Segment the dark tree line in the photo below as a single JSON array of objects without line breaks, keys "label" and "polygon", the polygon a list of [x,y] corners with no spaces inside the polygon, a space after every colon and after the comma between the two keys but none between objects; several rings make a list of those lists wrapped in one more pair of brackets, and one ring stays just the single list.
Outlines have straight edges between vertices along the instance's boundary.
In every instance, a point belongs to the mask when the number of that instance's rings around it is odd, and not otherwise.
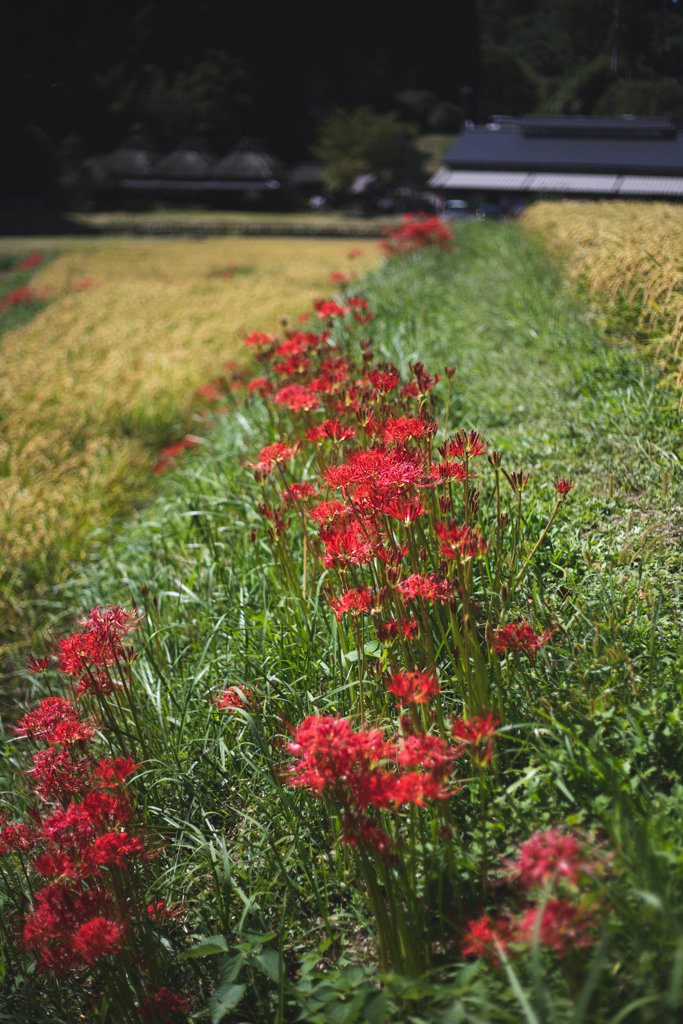
[{"label": "dark tree line", "polygon": [[99,4],[37,0],[30,4],[12,4],[4,14],[0,46],[0,193],[38,193],[79,174],[92,158],[113,149],[132,133],[148,137],[162,152],[195,136],[220,155],[243,136],[262,138],[276,154],[288,161],[307,158],[322,117],[339,107],[368,106],[383,114],[393,111],[425,132],[454,132],[462,119],[463,87],[469,87],[468,116],[482,119],[495,112],[660,113],[683,117],[683,0],[425,0],[420,4],[397,0],[392,5],[349,0],[343,5],[324,5],[305,0],[276,5],[210,0],[104,0]]}]

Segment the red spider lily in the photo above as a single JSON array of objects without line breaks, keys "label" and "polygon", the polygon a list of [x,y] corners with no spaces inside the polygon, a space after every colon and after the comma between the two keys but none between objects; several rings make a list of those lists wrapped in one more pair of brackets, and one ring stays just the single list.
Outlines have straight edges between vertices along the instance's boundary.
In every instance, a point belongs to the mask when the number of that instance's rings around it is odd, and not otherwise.
[{"label": "red spider lily", "polygon": [[121,924],[115,921],[109,921],[103,917],[98,917],[81,925],[74,937],[73,942],[74,951],[78,954],[85,964],[92,966],[99,960],[116,954],[121,951],[123,937],[125,929]]},{"label": "red spider lily", "polygon": [[397,387],[400,382],[400,376],[395,367],[390,365],[384,370],[376,369],[369,372],[366,379],[371,383],[374,388],[383,394],[387,394]]},{"label": "red spider lily", "polygon": [[347,591],[341,598],[334,598],[330,600],[330,606],[335,612],[337,617],[337,621],[341,621],[341,618],[344,613],[349,613],[357,615],[363,612],[371,612],[373,608],[374,596],[371,588],[358,588],[356,589]]},{"label": "red spider lily", "polygon": [[252,696],[251,692],[248,688],[232,686],[218,696],[214,698],[214,703],[219,709],[233,712],[239,710],[251,710]]},{"label": "red spider lily", "polygon": [[454,479],[461,483],[467,475],[465,468],[460,463],[455,461],[446,460],[432,465],[430,472],[431,476],[438,480],[443,481]]},{"label": "red spider lily", "polygon": [[68,699],[57,697],[49,697],[42,701],[40,705],[18,722],[13,731],[18,737],[37,740],[45,739],[50,742],[48,738],[60,723],[76,723],[79,713]]},{"label": "red spider lily", "polygon": [[369,311],[361,314],[360,310],[368,310],[369,304],[368,300],[360,297],[353,297],[348,300],[348,307],[353,310],[353,316],[356,321],[362,324],[367,324],[374,318],[375,314]]},{"label": "red spider lily", "polygon": [[361,565],[370,562],[376,553],[376,542],[363,531],[358,523],[354,522],[337,529],[331,526],[325,526],[320,529],[319,535],[325,546],[326,550],[323,560],[324,568],[341,567],[347,564]]},{"label": "red spider lily", "polygon": [[595,917],[590,911],[583,909],[564,899],[548,900],[542,907],[529,909],[522,917],[517,926],[516,940],[532,944],[540,915],[539,944],[554,949],[563,959],[579,948],[590,948],[595,942]]},{"label": "red spider lily", "polygon": [[247,385],[247,390],[253,393],[257,393],[262,397],[267,397],[273,393],[274,389],[272,384],[265,377],[258,377],[252,379]]},{"label": "red spider lily", "polygon": [[496,727],[500,724],[498,720],[494,715],[490,714],[485,717],[476,716],[469,720],[460,719],[453,722],[451,730],[454,737],[467,746],[476,764],[481,767],[489,763],[492,757]]},{"label": "red spider lily", "polygon": [[197,394],[209,402],[215,402],[221,399],[223,396],[220,390],[213,384],[205,384],[198,388]]},{"label": "red spider lily", "polygon": [[438,424],[433,420],[426,417],[416,418],[404,418],[393,417],[382,424],[378,431],[386,442],[402,444],[412,439],[416,440],[425,437],[433,437],[438,428]]},{"label": "red spider lily", "polygon": [[338,419],[330,419],[317,426],[310,428],[306,434],[306,440],[313,442],[320,442],[328,440],[340,441],[353,439],[357,436],[354,427],[342,425]]},{"label": "red spider lily", "polygon": [[408,768],[421,768],[427,771],[435,781],[442,782],[452,771],[453,762],[460,756],[460,751],[438,736],[421,734],[409,736],[404,740],[399,750],[397,759],[400,764]]},{"label": "red spider lily", "polygon": [[6,818],[0,821],[3,826],[0,830],[0,855],[7,852],[24,853],[30,850],[39,839],[39,831],[33,826],[22,823],[5,824]]},{"label": "red spider lily", "polygon": [[99,607],[93,608],[88,619],[82,620],[81,625],[85,627],[84,632],[59,640],[60,660],[60,670],[69,675],[75,676],[80,675],[88,668],[92,666],[104,667],[114,663],[128,660],[129,654],[122,642],[124,637],[138,626],[139,616],[118,606],[107,606],[104,611]]},{"label": "red spider lily", "polygon": [[396,488],[405,488],[422,484],[424,477],[424,462],[422,454],[402,448],[388,449],[382,446],[366,450],[362,449],[346,455],[345,460],[341,465],[329,468],[325,473],[325,480],[332,488],[354,489],[357,495],[367,494],[374,488],[376,492],[391,492],[391,497],[396,497]]},{"label": "red spider lily", "polygon": [[71,287],[71,291],[82,291],[86,290],[95,285],[95,280],[91,278],[85,278],[81,280],[73,283]]},{"label": "red spider lily", "polygon": [[42,263],[44,259],[44,254],[40,252],[36,252],[31,254],[21,262],[13,266],[10,272],[12,273],[29,270],[34,268]]},{"label": "red spider lily", "polygon": [[310,511],[310,515],[313,520],[323,522],[335,522],[339,525],[348,522],[353,515],[353,509],[335,499],[329,501],[321,502]]},{"label": "red spider lily", "polygon": [[303,411],[311,411],[319,407],[320,401],[318,394],[314,391],[301,384],[297,385],[288,385],[279,390],[274,396],[273,400],[276,404],[284,406],[288,409],[296,412]]},{"label": "red spider lily", "polygon": [[304,312],[297,317],[298,322],[303,324],[309,321],[311,314],[307,312]]},{"label": "red spider lily", "polygon": [[544,832],[533,834],[520,848],[517,862],[511,864],[511,877],[517,878],[526,889],[561,879],[575,886],[581,877],[595,872],[599,866],[598,862],[585,856],[585,852],[575,836],[570,833],[564,833],[558,829],[550,829]]},{"label": "red spider lily", "polygon": [[441,523],[435,524],[434,529],[440,541],[441,552],[447,559],[456,559],[463,562],[472,559],[479,559],[487,553],[490,547],[490,542],[487,543],[479,527],[472,528],[465,526],[460,527],[449,521],[445,524]]},{"label": "red spider lily", "polygon": [[372,801],[373,778],[378,774],[377,769],[380,761],[391,754],[392,748],[383,738],[381,731],[377,730],[354,732],[348,720],[325,716],[309,716],[296,730],[293,741],[288,745],[289,752],[299,759],[299,763],[290,770],[288,782],[293,786],[309,788],[318,795],[330,794],[339,789],[348,789],[352,797],[352,804],[360,809]]},{"label": "red spider lily", "polygon": [[403,215],[403,224],[397,229],[386,228],[382,230],[388,234],[388,238],[379,243],[385,254],[390,257],[405,255],[414,250],[423,248],[427,246],[436,246],[445,251],[453,251],[452,234],[439,217],[419,213]]},{"label": "red spider lily", "polygon": [[175,443],[161,450],[158,461],[151,470],[155,474],[159,474],[166,471],[172,464],[173,460],[189,448],[197,444],[198,439],[188,434],[186,437]]},{"label": "red spider lily", "polygon": [[442,603],[448,601],[452,594],[452,588],[450,582],[445,579],[438,579],[435,573],[425,575],[413,574],[397,586],[398,592],[402,595],[405,605],[410,600],[414,601],[418,598],[428,601],[438,601]]},{"label": "red spider lily", "polygon": [[91,741],[96,732],[94,724],[80,721],[66,722],[62,721],[56,726],[53,731],[44,737],[47,742],[54,745],[61,744],[78,744],[82,749],[85,744]]},{"label": "red spider lily", "polygon": [[320,300],[315,300],[314,305],[320,319],[325,319],[339,317],[343,317],[347,315],[349,311],[349,307],[343,307],[332,301]]},{"label": "red spider lily", "polygon": [[463,429],[456,434],[453,440],[444,443],[437,449],[443,458],[456,459],[462,461],[478,457],[487,453],[488,449],[488,443],[484,441],[478,431],[472,430],[468,433]]},{"label": "red spider lily", "polygon": [[[39,971],[51,970],[61,975],[65,969],[82,967],[84,962],[81,949],[75,947],[75,938],[83,924],[101,919],[101,915],[110,912],[110,896],[101,888],[80,889],[76,886],[52,883],[35,893],[34,906],[26,921],[23,931],[23,946],[34,951]],[[105,953],[107,946],[112,953],[117,941],[116,933],[94,927],[93,939],[105,940],[99,947]],[[112,944],[106,942],[108,936]]]},{"label": "red spider lily", "polygon": [[514,939],[514,934],[508,922],[504,920],[492,921],[488,914],[484,914],[477,920],[469,920],[468,929],[462,942],[461,949],[463,956],[475,956],[481,958],[488,958],[495,967],[499,965],[499,952],[508,953],[508,944]]},{"label": "red spider lily", "polygon": [[162,900],[155,903],[153,902],[147,905],[147,913],[150,918],[156,922],[159,923],[174,919],[182,914],[182,909],[169,906]]},{"label": "red spider lily", "polygon": [[49,658],[36,658],[30,655],[27,665],[29,672],[42,674],[49,668]]},{"label": "red spider lily", "polygon": [[536,652],[552,638],[554,630],[548,630],[541,635],[535,634],[529,623],[523,621],[519,623],[507,625],[495,630],[493,640],[493,650],[499,656],[503,656],[508,651],[518,652],[528,654],[532,661]]},{"label": "red spider lily", "polygon": [[287,357],[304,353],[311,348],[314,348],[322,340],[320,336],[311,333],[295,332],[288,335],[285,341],[280,344],[276,350],[276,354],[281,357]]},{"label": "red spider lily", "polygon": [[530,476],[528,471],[525,475],[522,470],[515,472],[509,472],[502,468],[502,473],[513,491],[521,493],[528,483]]},{"label": "red spider lily", "polygon": [[330,274],[329,280],[331,284],[344,284],[349,282],[353,279],[353,274],[340,271],[335,271]]},{"label": "red spider lily", "polygon": [[190,1009],[186,999],[171,992],[164,986],[156,990],[150,990],[149,994],[140,1007],[140,1018],[145,1021],[159,1021],[163,1024],[172,1024],[181,1019],[186,1019]]},{"label": "red spider lily", "polygon": [[33,766],[27,773],[34,789],[45,801],[53,799],[64,801],[74,794],[80,794],[87,788],[89,763],[84,759],[74,760],[67,750],[59,747],[52,747],[34,754],[32,761]]},{"label": "red spider lily", "polygon": [[100,761],[92,771],[92,784],[100,788],[118,787],[141,766],[128,757],[120,757],[112,760],[105,759]]},{"label": "red spider lily", "polygon": [[296,504],[307,500],[316,496],[318,492],[316,487],[306,482],[297,483],[295,482],[283,492],[283,503],[285,507],[292,507]]},{"label": "red spider lily", "polygon": [[261,331],[258,331],[251,334],[245,338],[245,344],[249,346],[257,346],[259,347],[272,344],[275,340],[275,336]]},{"label": "red spider lily", "polygon": [[413,616],[410,619],[399,622],[393,619],[383,622],[378,623],[376,628],[378,639],[383,643],[390,644],[401,635],[406,639],[411,639],[417,635],[419,631],[418,623]]},{"label": "red spider lily", "polygon": [[408,526],[418,518],[427,513],[427,509],[424,507],[419,499],[406,499],[398,498],[388,501],[383,499],[381,495],[374,500],[373,504],[375,509],[383,514],[399,520]]},{"label": "red spider lily", "polygon": [[359,257],[364,254],[364,250],[357,248],[353,248],[348,252],[347,257],[350,259],[354,259]]},{"label": "red spider lily", "polygon": [[384,829],[376,825],[367,817],[349,812],[344,815],[342,826],[342,842],[352,846],[361,846],[378,854],[383,860],[387,860],[393,849],[393,843]]},{"label": "red spider lily", "polygon": [[432,673],[421,673],[414,671],[409,672],[401,671],[392,675],[390,681],[387,685],[387,690],[397,698],[396,702],[399,707],[428,703],[431,696],[438,694],[441,690],[436,676]]},{"label": "red spider lily", "polygon": [[34,300],[38,300],[43,297],[28,287],[23,287],[14,290],[5,296],[0,301],[0,314],[8,308],[26,303]]},{"label": "red spider lily", "polygon": [[298,452],[300,447],[300,442],[296,442],[292,444],[285,438],[284,440],[267,446],[261,450],[258,463],[246,463],[250,468],[257,469],[262,473],[269,474],[275,465],[281,464],[292,460]]},{"label": "red spider lily", "polygon": [[275,363],[273,368],[276,373],[287,376],[292,376],[298,374],[304,374],[310,367],[311,361],[302,354],[296,354],[281,362]]},{"label": "red spider lily", "polygon": [[575,485],[570,481],[572,480],[561,478],[563,479],[554,479],[553,483],[561,499],[564,499],[571,489],[574,489]]},{"label": "red spider lily", "polygon": [[133,837],[124,832],[114,832],[96,837],[88,853],[88,863],[99,866],[115,866],[124,867],[129,857],[133,856],[137,859],[146,859],[147,855],[145,845],[142,840],[137,837]]}]

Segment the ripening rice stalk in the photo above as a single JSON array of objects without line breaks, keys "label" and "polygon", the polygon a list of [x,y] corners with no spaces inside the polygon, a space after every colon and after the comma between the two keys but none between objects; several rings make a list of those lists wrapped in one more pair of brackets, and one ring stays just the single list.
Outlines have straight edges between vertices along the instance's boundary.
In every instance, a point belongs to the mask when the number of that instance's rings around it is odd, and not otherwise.
[{"label": "ripening rice stalk", "polygon": [[53,567],[79,554],[84,534],[111,514],[125,510],[142,493],[157,447],[192,425],[192,415],[198,411],[196,389],[234,357],[245,334],[256,326],[277,327],[281,317],[299,312],[327,287],[330,272],[341,269],[360,273],[380,261],[378,249],[371,244],[349,261],[349,241],[230,238],[206,241],[106,240],[96,243],[70,242],[60,256],[37,273],[31,287],[55,299],[27,325],[4,335],[2,342],[3,373],[0,379],[0,574],[8,578],[20,567],[42,562],[45,576],[47,554]]},{"label": "ripening rice stalk", "polygon": [[645,347],[677,387],[683,386],[683,209],[675,204],[602,201],[597,203],[549,202],[535,204],[524,214],[523,223],[528,230],[541,232],[548,247],[569,260],[570,277],[585,284],[597,308],[610,319],[616,314],[632,311],[628,319],[633,337],[625,339]]}]

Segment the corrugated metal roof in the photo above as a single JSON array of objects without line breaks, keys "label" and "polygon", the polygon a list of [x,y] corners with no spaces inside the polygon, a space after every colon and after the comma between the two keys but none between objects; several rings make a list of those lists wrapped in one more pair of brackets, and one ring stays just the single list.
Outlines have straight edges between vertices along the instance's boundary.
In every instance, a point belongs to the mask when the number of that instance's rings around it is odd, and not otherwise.
[{"label": "corrugated metal roof", "polygon": [[683,196],[683,177],[642,177],[625,176],[619,188],[619,195]]},{"label": "corrugated metal roof", "polygon": [[588,137],[536,134],[524,134],[521,121],[509,121],[464,130],[444,155],[444,163],[454,170],[496,170],[549,172],[677,175],[683,173],[683,133],[676,132],[670,137],[639,137],[636,132],[626,137]]},{"label": "corrugated metal roof", "polygon": [[428,187],[454,188],[513,191],[525,190],[526,184],[529,174],[524,172],[466,171],[454,171],[442,167],[428,182]]},{"label": "corrugated metal roof", "polygon": [[531,193],[543,192],[547,193],[616,196],[683,196],[683,177],[602,175],[553,173],[495,172],[486,170],[464,171],[442,168],[428,181],[428,187],[468,191],[520,192]]},{"label": "corrugated metal roof", "polygon": [[620,180],[618,175],[561,174],[557,173],[541,173],[529,175],[526,187],[528,191],[594,194],[608,194],[616,192]]}]

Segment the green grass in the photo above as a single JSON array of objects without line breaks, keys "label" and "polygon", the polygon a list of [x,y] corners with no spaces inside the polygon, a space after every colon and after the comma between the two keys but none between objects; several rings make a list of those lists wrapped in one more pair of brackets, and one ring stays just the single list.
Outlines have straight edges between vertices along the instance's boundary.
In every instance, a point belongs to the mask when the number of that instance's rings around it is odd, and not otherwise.
[{"label": "green grass", "polygon": [[[234,980],[248,987],[229,1021],[407,1021],[643,1022],[680,1020],[683,953],[682,727],[680,710],[683,662],[678,584],[683,491],[681,422],[676,401],[647,366],[628,352],[606,347],[586,307],[562,286],[562,273],[516,225],[472,224],[459,228],[455,255],[426,251],[385,266],[366,280],[377,348],[403,369],[417,357],[431,369],[457,364],[449,425],[477,427],[504,456],[504,465],[533,473],[524,506],[524,542],[534,541],[553,504],[552,476],[572,476],[576,485],[516,598],[518,611],[557,628],[553,644],[523,673],[527,697],[509,734],[505,765],[490,785],[490,843],[496,856],[506,857],[533,831],[564,821],[618,853],[595,894],[609,910],[599,950],[561,962],[546,953],[516,958],[508,968],[461,964],[452,946],[429,978],[385,978],[385,996],[379,1000],[371,919],[342,859],[333,854],[325,810],[303,792],[282,788],[287,723],[347,706],[348,682],[324,601],[302,617],[276,588],[270,546],[249,541],[249,528],[260,527],[257,487],[240,463],[269,441],[269,421],[257,405],[218,419],[209,439],[165,480],[155,505],[116,537],[95,535],[91,565],[44,601],[52,632],[67,632],[75,615],[93,605],[132,601],[147,612],[135,668],[148,755],[140,776],[138,804],[148,827],[169,843],[142,879],[147,895],[182,905],[183,915],[165,929],[168,986],[189,993],[200,1011],[223,970],[224,995]],[[79,1004],[75,989],[33,979],[10,942],[3,981],[8,1021],[73,1020]],[[257,682],[260,702],[254,714],[219,715],[208,699],[214,691]],[[472,779],[453,802],[454,821],[476,852],[477,787]],[[239,962],[231,982],[226,958],[178,959],[192,942],[218,933]],[[3,786],[16,813],[28,803],[14,771],[25,755],[8,738]],[[26,703],[44,695],[42,677],[18,675]],[[481,502],[486,513],[491,486],[484,481]],[[6,896],[3,913],[11,921],[13,896]],[[472,864],[463,860],[456,869],[465,880]],[[213,995],[214,1020],[220,1020],[219,996]]]}]

